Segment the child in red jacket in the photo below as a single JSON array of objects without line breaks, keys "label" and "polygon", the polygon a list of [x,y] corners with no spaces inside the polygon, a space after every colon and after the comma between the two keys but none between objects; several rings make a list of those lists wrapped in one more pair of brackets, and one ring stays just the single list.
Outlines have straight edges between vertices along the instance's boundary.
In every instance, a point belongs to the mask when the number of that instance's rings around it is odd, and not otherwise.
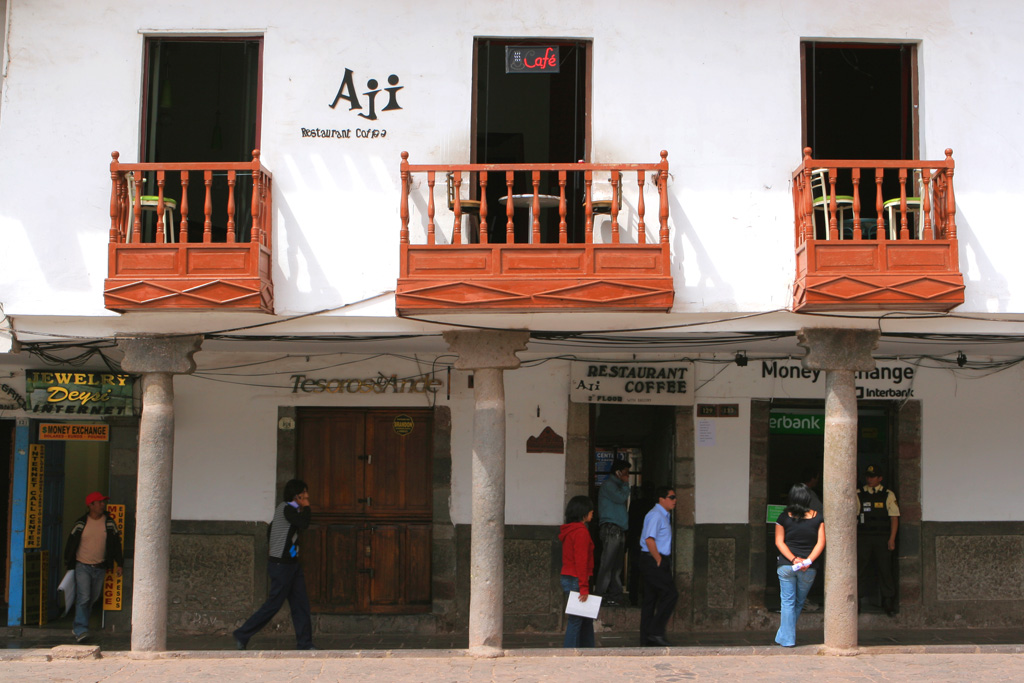
[{"label": "child in red jacket", "polygon": [[[581,601],[586,601],[589,594],[589,583],[593,570],[594,544],[586,524],[592,520],[594,509],[592,501],[586,496],[575,496],[568,502],[565,515],[565,523],[560,527],[559,539],[562,544],[562,558],[561,585],[567,598],[570,591],[579,591]],[[592,619],[568,614],[567,624],[563,647],[570,648],[593,648],[595,643]]]}]

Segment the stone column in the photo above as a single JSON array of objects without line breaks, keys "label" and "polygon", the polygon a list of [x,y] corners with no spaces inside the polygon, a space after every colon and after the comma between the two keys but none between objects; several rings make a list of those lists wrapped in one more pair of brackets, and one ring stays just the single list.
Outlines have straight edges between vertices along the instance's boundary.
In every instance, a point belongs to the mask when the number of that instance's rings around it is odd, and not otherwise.
[{"label": "stone column", "polygon": [[451,350],[459,356],[454,366],[459,370],[473,370],[475,408],[473,426],[471,553],[470,578],[469,651],[478,656],[501,656],[503,627],[505,469],[505,410],[503,370],[519,368],[520,362],[515,352],[525,350],[530,334],[525,331],[450,331],[443,334]]},{"label": "stone column", "polygon": [[825,651],[831,654],[856,654],[858,646],[857,523],[856,513],[858,412],[854,380],[856,372],[872,370],[876,366],[870,352],[876,347],[879,334],[876,330],[825,328],[804,328],[798,332],[798,341],[808,352],[802,361],[805,368],[826,371],[826,394],[823,481],[823,500],[828,560],[825,573],[825,612],[824,617]]},{"label": "stone column", "polygon": [[134,572],[131,645],[133,651],[166,651],[172,488],[174,424],[173,395],[173,374],[189,374],[196,369],[192,357],[201,345],[202,336],[147,337],[118,340],[124,355],[122,367],[126,372],[142,373],[142,412],[139,431],[138,483],[136,504]]}]

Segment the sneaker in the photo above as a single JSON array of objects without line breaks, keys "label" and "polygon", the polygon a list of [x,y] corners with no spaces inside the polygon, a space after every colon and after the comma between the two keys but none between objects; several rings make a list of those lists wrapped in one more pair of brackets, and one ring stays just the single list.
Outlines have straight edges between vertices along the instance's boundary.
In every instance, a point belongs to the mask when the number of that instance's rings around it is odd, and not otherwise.
[{"label": "sneaker", "polygon": [[88,638],[90,634],[87,631],[80,634],[75,634],[75,639],[77,643],[81,643]]},{"label": "sneaker", "polygon": [[242,640],[237,634],[236,632],[232,634],[236,649],[239,650],[247,650],[247,641]]}]

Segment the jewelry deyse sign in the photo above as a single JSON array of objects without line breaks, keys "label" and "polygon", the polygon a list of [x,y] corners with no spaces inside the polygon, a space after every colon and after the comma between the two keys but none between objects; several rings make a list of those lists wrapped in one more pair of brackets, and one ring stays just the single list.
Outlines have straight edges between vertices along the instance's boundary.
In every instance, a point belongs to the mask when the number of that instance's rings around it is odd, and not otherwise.
[{"label": "jewelry deyse sign", "polygon": [[33,413],[40,413],[85,416],[133,416],[133,375],[116,373],[29,370],[26,374],[26,410]]},{"label": "jewelry deyse sign", "polygon": [[686,361],[673,361],[661,363],[640,363],[588,362],[576,361],[571,364],[571,381],[570,398],[575,403],[606,403],[660,405],[692,405],[694,401],[692,384],[694,363]]}]

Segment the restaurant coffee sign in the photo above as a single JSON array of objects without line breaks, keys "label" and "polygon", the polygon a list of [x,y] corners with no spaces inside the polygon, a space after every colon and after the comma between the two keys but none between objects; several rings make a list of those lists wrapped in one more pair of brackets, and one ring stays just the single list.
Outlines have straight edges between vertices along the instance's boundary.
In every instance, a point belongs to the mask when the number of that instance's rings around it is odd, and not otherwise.
[{"label": "restaurant coffee sign", "polygon": [[506,74],[523,73],[560,73],[560,58],[558,46],[546,46],[531,45],[527,46],[506,46]]},{"label": "restaurant coffee sign", "polygon": [[26,411],[33,413],[55,415],[73,415],[77,417],[96,416],[133,416],[133,376],[129,374],[52,370],[28,370],[26,374]]},{"label": "restaurant coffee sign", "polygon": [[570,397],[573,402],[660,405],[692,405],[694,401],[692,384],[693,378],[693,363],[681,361],[657,363],[620,363],[575,361],[571,365],[571,380]]}]

